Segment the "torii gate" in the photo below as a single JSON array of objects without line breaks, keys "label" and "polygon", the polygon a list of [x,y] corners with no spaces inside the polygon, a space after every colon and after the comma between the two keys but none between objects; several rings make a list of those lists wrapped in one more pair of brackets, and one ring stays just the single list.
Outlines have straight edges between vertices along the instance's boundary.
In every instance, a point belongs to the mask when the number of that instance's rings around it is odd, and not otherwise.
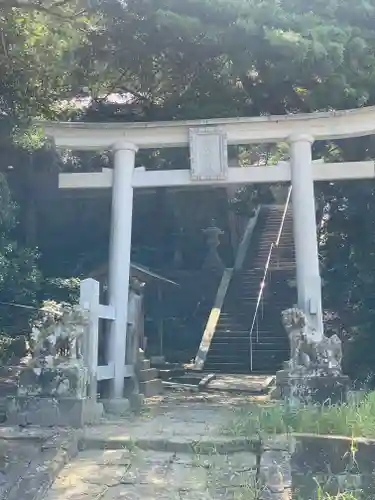
[{"label": "torii gate", "polygon": [[[110,340],[110,354],[115,366],[115,375],[112,391],[112,397],[122,398],[125,372],[125,356],[128,291],[131,245],[133,192],[134,188],[214,185],[292,182],[293,217],[298,297],[298,306],[312,318],[318,331],[323,333],[322,314],[321,283],[319,268],[314,191],[314,180],[375,178],[374,161],[323,164],[312,162],[311,146],[314,140],[337,139],[375,134],[375,106],[353,110],[332,112],[261,117],[142,123],[93,123],[73,122],[63,123],[39,122],[48,137],[53,139],[57,147],[76,150],[114,150],[114,170],[105,169],[101,172],[59,174],[59,188],[112,188],[112,212],[109,269],[109,300],[115,311]],[[228,167],[227,146],[233,144],[272,143],[288,141],[290,145],[291,163],[284,162],[275,166],[251,168]],[[191,166],[190,170],[147,171],[143,168],[135,168],[135,155],[139,148],[165,148],[190,147]]]}]

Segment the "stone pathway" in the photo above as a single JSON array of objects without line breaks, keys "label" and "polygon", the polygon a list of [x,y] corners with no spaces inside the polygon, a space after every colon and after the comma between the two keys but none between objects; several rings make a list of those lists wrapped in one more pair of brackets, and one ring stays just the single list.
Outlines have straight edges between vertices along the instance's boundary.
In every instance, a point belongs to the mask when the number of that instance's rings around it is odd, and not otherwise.
[{"label": "stone pathway", "polygon": [[32,460],[38,452],[40,448],[37,443],[30,441],[17,441],[0,439],[0,498],[8,498],[9,491],[16,482],[24,475]]},{"label": "stone pathway", "polygon": [[76,432],[68,429],[52,429],[9,427],[0,427],[0,500],[41,500],[51,485],[57,474],[73,455],[77,455],[79,437]]},{"label": "stone pathway", "polygon": [[46,498],[50,500],[116,500],[125,499],[129,500],[184,499],[188,500],[248,498],[252,497],[239,496],[243,491],[254,489],[256,464],[255,455],[247,453],[237,453],[230,457],[221,455],[211,456],[195,454],[143,451],[138,449],[133,451],[121,450],[109,450],[99,452],[95,450],[84,451],[66,467],[56,481]]},{"label": "stone pathway", "polygon": [[176,499],[193,500],[224,499],[252,499],[255,493],[256,455],[242,446],[237,451],[235,442],[223,435],[222,428],[229,424],[233,416],[233,409],[252,400],[248,397],[217,394],[208,396],[173,393],[150,401],[146,411],[140,416],[118,420],[106,420],[102,425],[86,428],[84,435],[85,448],[60,473],[44,500],[153,500]]}]

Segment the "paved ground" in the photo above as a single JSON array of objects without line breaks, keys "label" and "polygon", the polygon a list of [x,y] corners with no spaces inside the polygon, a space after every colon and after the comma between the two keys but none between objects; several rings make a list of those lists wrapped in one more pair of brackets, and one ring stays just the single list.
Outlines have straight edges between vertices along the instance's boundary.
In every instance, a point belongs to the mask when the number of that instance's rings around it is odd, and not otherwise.
[{"label": "paved ground", "polygon": [[155,438],[162,439],[176,439],[188,442],[222,436],[222,430],[234,417],[234,408],[244,406],[244,397],[214,394],[210,395],[190,394],[185,392],[173,393],[163,397],[159,397],[149,400],[147,406],[142,414],[126,420],[113,421],[107,420],[103,426],[90,427],[86,428],[86,436],[92,439],[104,439],[108,440],[129,437],[135,440]]},{"label": "paved ground", "polygon": [[9,427],[0,427],[0,500],[40,500],[48,489],[56,475],[56,471],[60,471],[70,457],[75,454],[78,448],[78,436],[75,431],[67,429],[52,429]]},{"label": "paved ground", "polygon": [[61,471],[45,500],[149,500],[180,499],[191,500],[222,499],[242,499],[251,500],[254,490],[256,459],[255,454],[245,451],[229,453],[218,449],[230,439],[223,437],[222,428],[228,424],[233,416],[233,408],[251,402],[251,398],[220,394],[204,395],[174,394],[160,398],[155,398],[149,402],[147,409],[142,415],[120,420],[108,420],[101,425],[87,428],[85,432],[86,448]]},{"label": "paved ground", "polygon": [[0,498],[7,498],[9,490],[18,479],[23,476],[38,451],[40,447],[34,442],[16,441],[0,439]]},{"label": "paved ground", "polygon": [[196,454],[173,453],[135,450],[131,451],[119,450],[110,450],[104,451],[90,450],[83,452],[65,468],[56,481],[46,498],[50,500],[118,500],[122,499],[133,500],[150,500],[183,499],[187,500],[222,499],[242,498],[237,494],[250,488],[254,483],[255,468],[256,464],[254,455],[246,453],[238,453],[230,457],[224,456],[203,456]]}]

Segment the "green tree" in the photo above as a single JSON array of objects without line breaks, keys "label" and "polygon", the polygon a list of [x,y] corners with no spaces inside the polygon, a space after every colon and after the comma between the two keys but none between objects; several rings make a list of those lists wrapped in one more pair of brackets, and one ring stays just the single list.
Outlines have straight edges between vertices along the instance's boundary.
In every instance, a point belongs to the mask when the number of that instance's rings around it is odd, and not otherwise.
[{"label": "green tree", "polygon": [[32,129],[25,134],[25,129],[32,119],[39,118],[54,119],[60,114],[62,102],[79,94],[82,84],[77,79],[74,69],[76,65],[75,56],[77,49],[86,43],[88,33],[96,27],[96,18],[88,16],[87,5],[78,1],[34,2],[6,1],[0,3],[0,95],[1,108],[0,119],[0,147],[7,147],[10,135],[28,149],[38,146],[37,137]]},{"label": "green tree", "polygon": [[34,250],[22,247],[13,239],[12,234],[17,224],[16,215],[16,207],[13,202],[4,176],[0,173],[0,311],[0,331],[5,334],[18,335],[24,332],[28,325],[28,320],[33,309],[24,308],[15,306],[37,306],[37,296],[41,283],[41,275],[37,267],[37,254]]},{"label": "green tree", "polygon": [[313,11],[307,1],[287,0],[280,2],[275,0],[187,0],[130,0],[126,3],[98,1],[103,29],[90,34],[90,45],[84,46],[81,54],[85,61],[106,60],[106,65],[96,65],[99,76],[105,72],[112,91],[132,92],[142,105],[143,115],[137,114],[134,119],[202,118],[212,116],[258,115],[264,113],[280,113],[335,108],[355,107],[372,101],[374,82],[374,30],[369,20],[375,13],[374,3],[365,1],[355,6],[348,0],[315,1]]}]

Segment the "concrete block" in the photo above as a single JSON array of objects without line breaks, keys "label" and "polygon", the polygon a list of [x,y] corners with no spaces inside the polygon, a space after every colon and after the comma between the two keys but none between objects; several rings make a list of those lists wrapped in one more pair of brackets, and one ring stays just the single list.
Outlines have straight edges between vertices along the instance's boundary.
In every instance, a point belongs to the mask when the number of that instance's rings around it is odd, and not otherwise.
[{"label": "concrete block", "polygon": [[152,397],[161,394],[163,391],[163,385],[161,380],[159,379],[155,379],[153,380],[139,383],[139,389],[142,394],[147,398],[148,397]]},{"label": "concrete block", "polygon": [[139,362],[139,369],[142,370],[147,370],[151,368],[150,361],[145,359]]},{"label": "concrete block", "polygon": [[6,406],[6,423],[10,425],[37,425],[43,427],[50,427],[54,426],[79,428],[87,424],[92,424],[99,423],[103,415],[103,408],[102,404],[90,398],[63,398],[28,396],[12,396],[7,399]]},{"label": "concrete block", "polygon": [[131,408],[131,404],[129,399],[123,398],[114,398],[112,399],[102,399],[101,402],[103,403],[104,409],[107,413],[118,416],[121,416],[129,414]]},{"label": "concrete block", "polygon": [[129,398],[130,406],[133,411],[139,411],[144,405],[144,395],[142,394],[131,394]]},{"label": "concrete block", "polygon": [[149,368],[151,369],[141,370],[139,373],[139,381],[142,382],[146,382],[158,378],[158,370],[155,368]]}]

